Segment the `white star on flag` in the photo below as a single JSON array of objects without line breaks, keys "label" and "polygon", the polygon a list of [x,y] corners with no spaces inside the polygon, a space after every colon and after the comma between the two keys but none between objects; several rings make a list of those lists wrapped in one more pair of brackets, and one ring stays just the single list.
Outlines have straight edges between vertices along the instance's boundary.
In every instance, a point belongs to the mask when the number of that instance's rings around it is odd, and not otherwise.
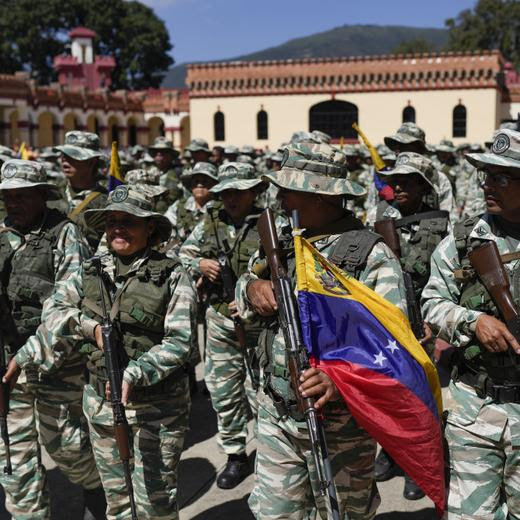
[{"label": "white star on flag", "polygon": [[379,354],[375,356],[374,363],[380,365],[381,367],[383,366],[383,362],[388,358],[385,358],[381,351]]},{"label": "white star on flag", "polygon": [[387,346],[385,348],[391,351],[392,355],[396,350],[399,350],[399,348],[396,341],[395,340],[391,341],[389,339],[389,342]]}]

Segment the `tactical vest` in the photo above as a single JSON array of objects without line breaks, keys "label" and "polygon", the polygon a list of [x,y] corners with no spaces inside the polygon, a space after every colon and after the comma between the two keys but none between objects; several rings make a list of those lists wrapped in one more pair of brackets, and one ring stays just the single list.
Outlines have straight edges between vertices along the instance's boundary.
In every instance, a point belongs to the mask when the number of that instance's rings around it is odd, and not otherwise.
[{"label": "tactical vest", "polygon": [[[232,271],[237,279],[246,272],[250,258],[259,248],[259,235],[256,227],[258,218],[262,210],[254,207],[252,212],[236,234],[235,238],[231,238],[228,233],[228,219],[225,210],[213,211],[209,214],[205,215],[203,227],[204,239],[201,249],[202,258],[217,259],[219,251],[224,251]],[[213,305],[216,311],[229,317],[229,312],[224,301],[222,285],[218,283],[206,283],[206,293],[209,303]]]},{"label": "tactical vest", "polygon": [[[295,395],[290,382],[287,352],[284,345],[280,349],[275,344],[274,340],[279,330],[279,323],[277,319],[272,319],[262,331],[259,341],[259,362],[264,374],[264,391],[271,397],[280,417],[289,416],[298,421],[303,421],[304,417],[298,409]],[[360,221],[356,219],[356,223],[358,228],[342,233],[336,242],[328,259],[348,274],[358,279],[365,268],[368,256],[376,244],[383,240],[380,236],[364,228]],[[295,262],[292,236],[283,233],[280,242],[286,253],[288,274],[291,279],[295,280]]]},{"label": "tactical vest", "polygon": [[[433,210],[419,213],[393,220],[399,236],[400,245],[402,250],[409,249],[409,253],[400,259],[403,270],[411,275],[416,296],[419,297],[430,276],[430,258],[437,246],[448,233],[449,212],[440,210]],[[411,224],[419,224],[418,230],[414,232],[409,228],[411,232],[410,238],[405,242],[400,229]],[[390,205],[385,201],[381,201],[377,208],[377,220],[385,219],[384,214]]]},{"label": "tactical vest", "polygon": [[[454,224],[454,238],[461,266],[461,270],[455,273],[456,279],[462,283],[460,300],[459,304],[467,309],[479,311],[501,319],[498,311],[489,293],[477,276],[469,260],[468,254],[474,249],[484,244],[487,240],[471,237],[470,234],[481,217],[475,216]],[[520,356],[514,354],[510,348],[507,352],[491,353],[478,343],[475,336],[470,343],[464,347],[460,357],[460,362],[470,368],[473,372],[486,374],[498,383],[505,381],[520,383]],[[511,279],[511,288],[514,301],[518,308],[520,304],[520,268],[516,268]]]},{"label": "tactical vest", "polygon": [[63,228],[70,220],[63,214],[55,210],[48,210],[40,230],[37,234],[31,232],[26,238],[22,237],[24,244],[23,249],[18,256],[9,243],[7,232],[0,233],[0,265],[3,289],[8,301],[12,321],[8,328],[17,330],[6,330],[8,338],[16,338],[15,345],[9,345],[14,349],[22,345],[36,330],[40,323],[43,303],[52,293],[55,281],[54,251]]},{"label": "tactical vest", "polygon": [[[120,289],[116,290],[114,286],[109,287],[111,294],[105,289],[105,302],[113,302],[111,316],[116,326],[117,343],[124,348],[120,349],[122,366],[126,367],[129,361],[137,359],[155,345],[159,344],[164,336],[164,319],[171,297],[168,280],[171,274],[180,263],[179,259],[171,259],[152,249],[149,257],[137,270],[129,273]],[[88,259],[83,264],[83,289],[84,297],[81,303],[81,311],[87,316],[101,323],[102,319],[102,304],[99,283],[96,269]],[[104,353],[96,345],[93,340],[82,345],[81,350],[88,358],[87,367],[93,376],[102,381],[106,380]],[[109,283],[107,275],[105,285]]]},{"label": "tactical vest", "polygon": [[186,203],[188,198],[184,197],[179,200],[177,205],[176,216],[176,228],[180,243],[184,242],[196,225],[204,218],[205,214],[200,212],[198,213],[186,210]]}]

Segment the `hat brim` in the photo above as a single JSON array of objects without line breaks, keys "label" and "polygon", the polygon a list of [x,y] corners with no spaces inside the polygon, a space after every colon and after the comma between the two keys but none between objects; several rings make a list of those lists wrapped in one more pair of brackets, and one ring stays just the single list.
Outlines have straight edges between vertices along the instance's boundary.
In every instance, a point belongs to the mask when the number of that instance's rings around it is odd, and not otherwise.
[{"label": "hat brim", "polygon": [[71,145],[58,145],[60,146],[53,147],[53,151],[60,152],[74,159],[79,161],[83,161],[103,156],[102,152],[82,147]]},{"label": "hat brim", "polygon": [[[233,189],[242,191],[250,189],[260,185],[264,182],[263,179],[235,179],[231,178],[229,179],[225,179],[221,181],[216,185],[212,187],[209,191],[213,193],[219,193],[223,191]],[[267,186],[265,184],[265,189]]]},{"label": "hat brim", "polygon": [[510,158],[491,153],[471,153],[469,154],[465,154],[465,158],[474,166],[478,169],[486,169],[486,167],[493,166],[507,168],[520,169],[520,161]]},{"label": "hat brim", "polygon": [[416,137],[411,136],[407,134],[398,133],[393,135],[385,137],[384,140],[385,145],[392,149],[395,146],[401,144],[405,144],[420,143],[425,149],[426,147],[424,141]]},{"label": "hat brim", "polygon": [[212,179],[217,182],[218,182],[218,178],[217,176],[205,171],[199,171],[187,170],[181,174],[181,180],[188,180],[195,175],[203,175],[208,177]]},{"label": "hat brim", "polygon": [[416,173],[423,179],[433,188],[435,188],[433,184],[420,170],[408,165],[400,165],[390,170],[379,170],[378,174],[383,177],[390,177],[396,175],[408,175]]},{"label": "hat brim", "polygon": [[180,152],[177,150],[171,147],[165,146],[151,146],[148,148],[149,152],[158,151],[171,151],[175,158],[177,158],[180,156]]},{"label": "hat brim", "polygon": [[40,186],[47,187],[49,191],[48,200],[56,200],[62,197],[58,187],[55,184],[47,182],[46,183],[42,182],[30,182],[22,179],[14,178],[9,179],[4,179],[0,184],[0,191],[5,190],[20,189],[36,187]]},{"label": "hat brim", "polygon": [[211,155],[211,151],[209,148],[197,147],[190,147],[189,145],[184,149],[191,152],[203,152],[210,153]]},{"label": "hat brim", "polygon": [[331,177],[320,176],[309,172],[291,168],[283,168],[280,171],[267,173],[262,175],[262,179],[275,185],[276,187],[295,191],[307,192],[326,195],[337,195],[353,197],[354,198],[366,195],[367,191],[362,186],[355,182],[346,179]]},{"label": "hat brim", "polygon": [[450,153],[454,154],[456,152],[456,148],[449,147],[444,145],[440,145],[436,147],[435,151],[438,152]]},{"label": "hat brim", "polygon": [[114,203],[110,204],[104,208],[86,210],[84,214],[85,222],[89,225],[93,224],[92,220],[95,219],[96,225],[99,225],[99,215],[103,216],[103,224],[108,212],[114,211],[118,211],[142,218],[151,218],[157,222],[157,231],[161,243],[169,240],[172,230],[172,225],[168,218],[159,213],[144,210],[128,203],[123,202],[121,203]]}]

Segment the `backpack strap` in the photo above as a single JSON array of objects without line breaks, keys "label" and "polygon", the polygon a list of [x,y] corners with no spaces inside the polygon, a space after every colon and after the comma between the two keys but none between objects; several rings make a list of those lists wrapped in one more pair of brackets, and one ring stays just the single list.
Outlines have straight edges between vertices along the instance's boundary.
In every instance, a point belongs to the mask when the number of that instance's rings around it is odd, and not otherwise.
[{"label": "backpack strap", "polygon": [[449,219],[449,212],[444,210],[433,210],[435,211],[430,211],[411,215],[403,217],[394,221],[396,228],[403,227],[409,224],[419,222],[422,220],[433,219]]}]

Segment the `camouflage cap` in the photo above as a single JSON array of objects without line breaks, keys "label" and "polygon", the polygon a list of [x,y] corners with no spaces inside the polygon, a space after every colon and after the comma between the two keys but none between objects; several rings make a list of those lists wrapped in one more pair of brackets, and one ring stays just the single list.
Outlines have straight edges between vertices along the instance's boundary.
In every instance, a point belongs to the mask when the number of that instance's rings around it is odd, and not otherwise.
[{"label": "camouflage cap", "polygon": [[233,145],[226,145],[224,149],[224,154],[229,155],[238,155],[239,153],[239,149],[237,146]]},{"label": "camouflage cap", "polygon": [[150,185],[158,186],[160,182],[160,178],[162,174],[159,170],[153,169],[148,170],[142,169],[134,169],[127,172],[124,179],[127,184],[131,184]]},{"label": "camouflage cap", "polygon": [[195,164],[192,169],[183,172],[182,177],[183,180],[188,180],[194,175],[204,175],[216,181],[219,180],[216,167],[212,163],[201,161]]},{"label": "camouflage cap", "polygon": [[381,158],[385,161],[390,161],[394,162],[395,161],[397,157],[395,153],[389,148],[385,145],[381,145],[377,146],[377,151]]},{"label": "camouflage cap", "polygon": [[356,183],[347,179],[348,172],[345,154],[327,144],[318,144],[310,142],[304,142],[291,145],[286,149],[281,165],[281,170],[277,172],[271,172],[262,176],[263,179],[272,183],[279,188],[298,191],[329,195],[339,195],[351,197],[358,197],[366,194],[366,190]]},{"label": "camouflage cap", "polygon": [[236,162],[245,163],[249,164],[254,165],[254,161],[253,160],[249,155],[243,154],[239,154],[236,159]]},{"label": "camouflage cap", "polygon": [[8,157],[15,158],[15,151],[10,148],[6,146],[2,145],[0,145],[0,154]]},{"label": "camouflage cap", "polygon": [[43,160],[56,159],[58,159],[60,155],[60,152],[52,147],[45,147],[39,154],[39,158]]},{"label": "camouflage cap", "polygon": [[397,130],[397,133],[390,136],[385,137],[384,140],[385,144],[392,150],[396,145],[403,144],[420,143],[424,145],[425,143],[425,132],[414,123],[406,122]]},{"label": "camouflage cap", "polygon": [[229,189],[246,190],[262,185],[263,181],[257,177],[255,168],[251,164],[236,162],[229,162],[220,166],[218,170],[218,184],[211,188],[209,192],[218,193]]},{"label": "camouflage cap", "polygon": [[292,134],[290,141],[291,144],[293,144],[301,142],[315,142],[315,140],[310,132],[304,131],[297,131]]},{"label": "camouflage cap", "polygon": [[318,141],[319,143],[330,144],[330,143],[332,139],[330,135],[326,133],[319,130],[313,130],[311,133],[312,137],[313,135],[314,140]]},{"label": "camouflage cap", "polygon": [[53,148],[72,158],[79,161],[83,161],[102,156],[103,155],[99,148],[100,148],[100,143],[98,135],[94,133],[74,130],[66,133],[64,144]]},{"label": "camouflage cap", "polygon": [[19,159],[10,159],[3,163],[0,172],[1,177],[0,190],[28,188],[40,186],[46,186],[53,192],[52,195],[54,196],[58,195],[57,187],[48,181],[47,172],[43,165],[39,162]]},{"label": "camouflage cap", "polygon": [[436,151],[436,152],[455,153],[456,149],[453,142],[449,140],[444,139],[440,141],[440,143],[435,147]]},{"label": "camouflage cap", "polygon": [[153,211],[155,203],[152,196],[147,189],[143,190],[141,186],[133,185],[120,185],[110,192],[105,208],[87,210],[85,213],[85,220],[88,226],[93,218],[98,219],[100,213],[106,217],[107,213],[113,211],[120,211],[142,218],[152,219],[156,221],[157,225],[157,232],[160,242],[166,241],[170,238],[172,226],[168,218],[161,214]]},{"label": "camouflage cap", "polygon": [[359,149],[355,146],[351,144],[348,144],[344,146],[342,151],[345,156],[350,157],[359,157],[360,155]]},{"label": "camouflage cap", "polygon": [[254,155],[255,153],[255,148],[251,145],[243,145],[241,148],[239,153],[245,155]]},{"label": "camouflage cap", "polygon": [[272,161],[281,163],[283,159],[283,153],[281,153],[277,151],[277,152],[271,154],[270,159]]},{"label": "camouflage cap", "polygon": [[186,148],[186,150],[188,150],[191,152],[204,151],[209,153],[210,151],[208,144],[208,142],[203,139],[197,138],[193,138]]},{"label": "camouflage cap", "polygon": [[173,153],[176,158],[181,154],[178,150],[174,149],[172,141],[163,136],[160,136],[155,138],[153,145],[149,146],[149,151],[160,150],[169,151]]},{"label": "camouflage cap", "polygon": [[432,188],[434,187],[433,180],[435,173],[435,168],[433,162],[428,158],[420,154],[412,152],[402,152],[397,157],[394,168],[390,170],[382,170],[378,172],[382,177],[389,177],[395,175],[400,175],[419,174]]},{"label": "camouflage cap", "polygon": [[502,129],[496,133],[489,153],[470,153],[465,155],[466,159],[474,166],[479,169],[485,170],[488,166],[495,166],[513,169],[520,169],[520,132],[514,130]]},{"label": "camouflage cap", "polygon": [[145,152],[145,148],[142,146],[138,144],[135,144],[130,150],[130,155],[133,156],[134,156],[140,153],[144,153]]}]

